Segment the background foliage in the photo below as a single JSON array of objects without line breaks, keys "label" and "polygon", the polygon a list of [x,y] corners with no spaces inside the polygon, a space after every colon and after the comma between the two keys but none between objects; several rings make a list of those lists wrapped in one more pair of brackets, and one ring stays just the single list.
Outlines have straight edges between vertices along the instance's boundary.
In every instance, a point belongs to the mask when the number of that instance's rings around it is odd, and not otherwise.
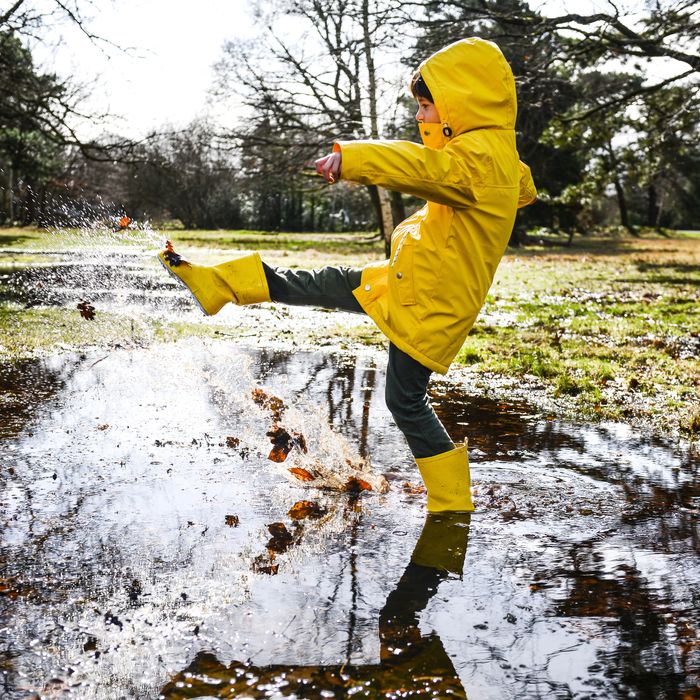
[{"label": "background foliage", "polygon": [[518,141],[521,157],[531,165],[541,197],[537,204],[521,212],[511,242],[526,243],[526,232],[584,234],[604,226],[619,226],[636,235],[641,227],[700,229],[700,96],[700,10],[695,2],[655,0],[631,17],[616,11],[546,17],[521,0],[398,3],[393,0],[272,0],[255,9],[260,36],[254,41],[233,40],[223,47],[212,94],[220,104],[245,104],[248,117],[233,129],[203,118],[181,131],[166,125],[143,140],[104,138],[85,142],[75,130],[79,119],[101,119],[79,111],[85,89],[34,64],[28,41],[61,14],[96,42],[109,40],[91,35],[79,1],[40,4],[17,0],[0,17],[0,224],[63,224],[107,210],[140,219],[175,220],[188,228],[248,228],[272,231],[375,230],[385,238],[417,201],[373,187],[321,186],[309,167],[338,138],[416,138],[413,101],[407,97],[405,83],[413,68],[439,47],[464,36],[481,36],[498,42],[513,67],[519,91]]}]

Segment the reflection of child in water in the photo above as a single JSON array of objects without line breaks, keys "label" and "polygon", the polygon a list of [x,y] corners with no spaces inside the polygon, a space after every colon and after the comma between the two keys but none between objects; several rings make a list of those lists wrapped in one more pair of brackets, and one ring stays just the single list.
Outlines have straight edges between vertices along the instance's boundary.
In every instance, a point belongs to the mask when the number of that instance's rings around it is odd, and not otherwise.
[{"label": "reflection of child in water", "polygon": [[[366,689],[375,697],[452,698],[466,698],[465,689],[437,631],[422,632],[420,624],[423,612],[434,597],[440,584],[451,574],[461,575],[467,551],[471,515],[467,513],[443,513],[428,515],[411,560],[393,591],[389,595],[379,614],[380,664],[300,666],[277,664],[260,666],[234,660],[227,667],[210,652],[199,652],[186,668],[171,679],[160,691],[160,696],[166,698],[182,697],[178,694],[183,682],[199,677],[198,691],[203,695],[208,691],[235,697],[238,692],[245,694],[261,688],[277,688],[283,679],[286,696],[321,697],[324,691],[335,691],[344,697],[350,684]],[[251,687],[251,677],[257,679]]]},{"label": "reflection of child in water", "polygon": [[273,268],[263,263],[257,252],[212,268],[185,262],[169,245],[159,256],[165,267],[189,288],[205,313],[214,314],[226,303],[248,304],[269,301],[298,305],[310,305],[368,314],[390,340],[386,387],[386,405],[405,436],[428,489],[428,511],[473,511],[466,445],[455,446],[432,409],[426,391],[432,372],[446,373],[478,315],[510,237],[517,209],[533,202],[537,194],[528,168],[519,160],[515,142],[516,96],[512,71],[497,45],[474,37],[453,43],[422,62],[410,85],[418,104],[417,118],[423,145],[405,141],[360,141],[335,143],[332,153],[316,161],[316,169],[330,184],[342,179],[407,193],[427,200],[426,205],[399,225],[393,233],[390,258],[358,270],[335,266],[311,271]]}]

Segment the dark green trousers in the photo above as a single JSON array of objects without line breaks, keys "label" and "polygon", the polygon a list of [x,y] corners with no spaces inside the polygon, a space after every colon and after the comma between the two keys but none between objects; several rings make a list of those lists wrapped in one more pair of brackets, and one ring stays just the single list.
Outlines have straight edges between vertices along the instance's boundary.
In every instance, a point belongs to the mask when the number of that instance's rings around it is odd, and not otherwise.
[{"label": "dark green trousers", "polygon": [[[431,457],[453,449],[454,445],[432,408],[427,395],[427,388],[432,371],[390,343],[386,379],[385,400],[395,422],[405,436],[414,457],[419,458]],[[273,268],[263,263],[265,273],[272,301],[293,305],[313,306],[359,313],[365,313],[351,292],[360,285],[361,270],[344,267],[327,267],[317,270],[293,270],[282,268]]]}]

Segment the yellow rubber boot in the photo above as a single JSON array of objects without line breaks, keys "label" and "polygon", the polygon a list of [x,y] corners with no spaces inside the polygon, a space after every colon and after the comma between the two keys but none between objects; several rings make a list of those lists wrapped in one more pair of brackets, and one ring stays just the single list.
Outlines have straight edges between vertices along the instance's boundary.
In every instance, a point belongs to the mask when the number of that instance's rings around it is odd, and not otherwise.
[{"label": "yellow rubber boot", "polygon": [[165,250],[158,254],[159,260],[168,272],[189,290],[205,315],[214,315],[227,303],[232,302],[238,305],[254,304],[270,300],[269,290],[260,257],[258,253],[249,254],[215,266],[204,266],[188,262],[174,251],[172,245],[168,240]]},{"label": "yellow rubber boot", "polygon": [[467,548],[471,518],[471,513],[445,512],[443,513],[428,513],[419,540],[415,546],[411,561],[415,564],[451,573],[462,574]]},{"label": "yellow rubber boot", "polygon": [[463,445],[451,450],[432,457],[415,459],[428,492],[428,512],[433,513],[437,512],[452,511],[469,512],[474,510],[471,493],[470,475],[466,440]]}]

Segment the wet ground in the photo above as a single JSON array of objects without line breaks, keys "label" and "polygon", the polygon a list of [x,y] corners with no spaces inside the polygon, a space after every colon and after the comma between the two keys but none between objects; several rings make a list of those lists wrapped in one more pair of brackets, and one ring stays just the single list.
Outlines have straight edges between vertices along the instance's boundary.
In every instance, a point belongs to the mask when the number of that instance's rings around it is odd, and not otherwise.
[{"label": "wet ground", "polygon": [[[65,355],[0,367],[0,529],[0,698],[380,697],[559,698],[700,698],[700,492],[698,452],[687,444],[654,440],[620,424],[587,425],[555,420],[525,403],[502,403],[446,383],[434,387],[435,406],[456,441],[468,437],[477,510],[470,516],[425,518],[425,495],[406,447],[383,404],[383,356],[371,350],[340,354],[245,347],[245,341],[187,341],[148,348]],[[102,305],[137,308],[139,289],[102,271]],[[140,292],[167,315],[181,300],[154,272]],[[46,279],[25,272],[23,304],[39,303]],[[65,285],[49,284],[57,304],[72,304],[82,276]],[[280,446],[279,429],[289,436],[285,461],[269,459]],[[332,315],[294,309],[290,314],[324,323]],[[352,476],[365,487],[348,488]]]}]

